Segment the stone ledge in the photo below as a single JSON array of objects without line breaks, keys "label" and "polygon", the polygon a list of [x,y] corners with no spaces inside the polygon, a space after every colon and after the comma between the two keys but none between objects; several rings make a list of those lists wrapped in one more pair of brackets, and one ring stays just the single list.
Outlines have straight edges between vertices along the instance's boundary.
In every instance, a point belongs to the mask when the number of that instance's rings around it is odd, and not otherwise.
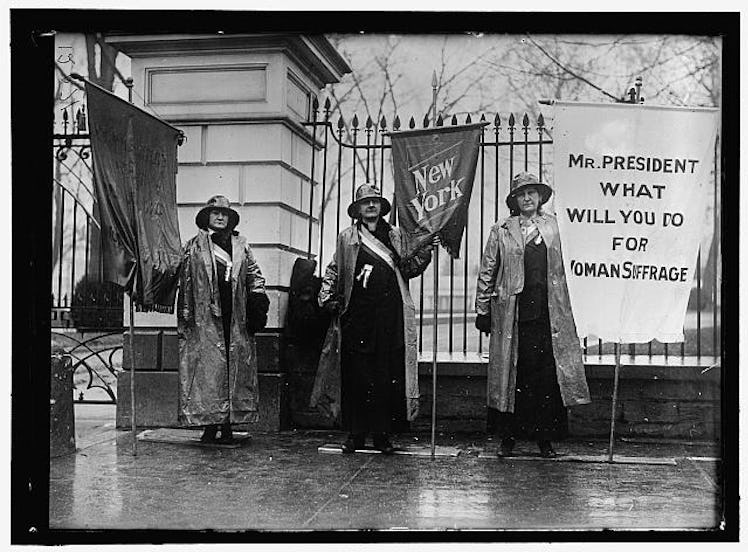
[{"label": "stone ledge", "polygon": [[[684,359],[671,357],[667,359],[663,356],[641,356],[631,357],[623,354],[619,379],[689,380],[710,381],[719,384],[721,377],[721,368],[718,357],[685,357]],[[488,361],[486,356],[475,353],[437,353],[437,377],[444,376],[472,377],[485,378]],[[606,379],[614,377],[615,362],[612,355],[590,355],[583,358],[588,379],[602,378]],[[421,353],[419,357],[419,376],[430,376],[432,367],[432,353]]]},{"label": "stone ledge", "polygon": [[[643,364],[645,357],[629,365],[623,365],[620,374],[618,401],[616,415],[617,435],[631,437],[653,437],[687,439],[718,440],[720,435],[721,368],[700,365],[696,358],[664,366]],[[479,359],[477,354],[472,357],[473,362],[465,355],[437,355],[437,430],[442,431],[486,431],[486,362]],[[609,433],[614,367],[605,357],[594,357],[596,363],[586,362],[585,368],[593,404],[569,408],[569,433],[574,436],[605,436]],[[420,409],[421,414],[412,427],[417,430],[424,430],[430,427],[431,398],[431,362],[422,358],[419,364]]]},{"label": "stone ledge", "polygon": [[[135,352],[135,368],[137,372],[178,372],[179,349],[177,332],[176,328],[136,328],[133,338]],[[255,335],[259,363],[258,368],[259,373],[275,373],[282,372],[281,353],[284,347],[284,338],[280,330],[259,333]],[[130,353],[129,336],[126,332],[123,337],[123,364],[129,371],[130,361]]]},{"label": "stone ledge", "polygon": [[[159,427],[181,427],[177,421],[178,401],[178,373],[173,371],[169,372],[144,372],[135,374],[136,422],[138,428]],[[289,427],[289,416],[287,410],[287,386],[285,374],[277,373],[260,373],[258,379],[260,399],[258,422],[245,425],[249,430],[262,431],[280,431]],[[124,372],[118,377],[118,391],[116,415],[116,427],[121,428],[130,428],[130,373]]]}]

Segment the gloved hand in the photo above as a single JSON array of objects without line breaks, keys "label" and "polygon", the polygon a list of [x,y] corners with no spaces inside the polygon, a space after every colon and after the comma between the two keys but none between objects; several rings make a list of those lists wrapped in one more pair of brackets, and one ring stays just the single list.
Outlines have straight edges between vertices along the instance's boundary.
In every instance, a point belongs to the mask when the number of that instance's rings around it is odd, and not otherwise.
[{"label": "gloved hand", "polygon": [[490,314],[483,315],[479,314],[476,318],[475,323],[475,327],[481,332],[487,334],[491,334],[491,319]]},{"label": "gloved hand", "polygon": [[322,308],[329,314],[333,316],[337,315],[341,312],[342,308],[342,303],[337,299],[333,298],[324,303]]},{"label": "gloved hand", "polygon": [[255,333],[264,329],[267,323],[267,315],[269,307],[269,299],[265,293],[250,293],[247,298],[247,328],[250,333]]},{"label": "gloved hand", "polygon": [[440,245],[441,241],[439,235],[434,235],[430,241],[426,242],[425,242],[420,246],[425,250],[430,251],[434,249],[436,247]]}]

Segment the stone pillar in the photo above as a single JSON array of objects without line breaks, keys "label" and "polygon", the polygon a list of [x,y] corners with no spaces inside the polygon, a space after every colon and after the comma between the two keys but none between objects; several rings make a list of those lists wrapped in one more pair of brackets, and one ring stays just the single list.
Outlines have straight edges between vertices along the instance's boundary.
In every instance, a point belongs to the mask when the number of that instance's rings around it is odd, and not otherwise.
[{"label": "stone pillar", "polygon": [[[286,34],[198,35],[113,35],[106,40],[131,58],[135,103],[183,130],[186,140],[178,152],[177,197],[180,233],[183,243],[197,232],[193,218],[211,195],[224,194],[242,217],[237,230],[247,238],[266,278],[270,307],[267,329],[256,336],[260,363],[260,430],[279,430],[288,423],[286,368],[283,361],[283,329],[291,271],[295,258],[307,255],[311,158],[311,133],[300,124],[307,119],[313,98],[326,84],[337,82],[350,68],[325,37]],[[178,353],[175,315],[135,313],[136,414],[139,426],[173,426],[177,424],[177,371]],[[129,426],[129,375],[126,371],[118,380],[117,426]],[[128,371],[130,354],[126,338],[123,368]],[[317,220],[312,219],[313,233],[318,236]],[[125,325],[129,323],[125,304]],[[317,162],[315,180],[320,176]]]}]

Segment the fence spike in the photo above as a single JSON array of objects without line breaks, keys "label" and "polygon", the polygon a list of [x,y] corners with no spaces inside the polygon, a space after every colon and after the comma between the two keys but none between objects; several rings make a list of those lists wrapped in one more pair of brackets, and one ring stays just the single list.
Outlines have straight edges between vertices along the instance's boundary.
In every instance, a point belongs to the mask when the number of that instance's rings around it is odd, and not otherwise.
[{"label": "fence spike", "polygon": [[511,113],[508,121],[510,127],[513,128],[515,125],[515,118],[513,113]]},{"label": "fence spike", "polygon": [[380,129],[384,130],[385,129],[387,128],[387,124],[385,116],[383,115],[380,122]]},{"label": "fence spike", "polygon": [[84,103],[81,107],[81,120],[79,130],[82,132],[87,132],[87,122],[86,107]]},{"label": "fence spike", "polygon": [[529,125],[529,118],[527,113],[525,113],[523,117],[522,123],[524,128],[527,128]]},{"label": "fence spike", "polygon": [[440,126],[439,127],[443,126],[443,119],[441,114],[437,117],[436,126]]},{"label": "fence spike", "polygon": [[457,125],[458,123],[456,115],[453,115],[451,119],[451,124],[453,125]]},{"label": "fence spike", "polygon": [[401,125],[401,122],[399,116],[400,115],[396,115],[394,120],[393,123],[393,129],[395,130],[399,130]]},{"label": "fence spike", "polygon": [[357,116],[357,114],[354,114],[352,121],[352,126],[354,130],[357,130],[359,126],[359,120]]},{"label": "fence spike", "polygon": [[467,114],[465,124],[470,124],[472,123],[472,119],[470,114]]},{"label": "fence spike", "polygon": [[427,128],[428,127],[430,122],[428,116],[429,115],[425,115],[423,121],[423,128]]},{"label": "fence spike", "polygon": [[412,115],[409,122],[409,127],[410,129],[414,129],[416,125],[415,121]]}]

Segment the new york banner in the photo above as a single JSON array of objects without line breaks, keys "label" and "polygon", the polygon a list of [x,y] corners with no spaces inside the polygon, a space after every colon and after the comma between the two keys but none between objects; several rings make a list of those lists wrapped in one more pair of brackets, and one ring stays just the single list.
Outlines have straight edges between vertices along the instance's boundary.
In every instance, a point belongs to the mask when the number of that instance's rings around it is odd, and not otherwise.
[{"label": "new york banner", "polygon": [[622,343],[642,343],[656,339],[663,343],[684,341],[683,328],[689,294],[695,282],[696,258],[706,220],[707,191],[711,189],[714,147],[718,113],[716,109],[618,104],[595,104],[556,102],[554,121],[554,163],[555,205],[563,251],[564,265],[573,312],[580,337],[589,336]]},{"label": "new york banner", "polygon": [[481,128],[487,123],[478,123],[470,125],[443,127],[391,133],[392,153],[395,187],[395,200],[398,216],[398,224],[409,236],[408,244],[409,250],[402,255],[406,258],[438,234],[443,245],[452,257],[458,257],[473,185],[481,138]]},{"label": "new york banner", "polygon": [[178,130],[97,86],[86,83],[93,160],[95,195],[100,208],[104,278],[125,288],[139,311],[173,312],[177,283],[177,272],[181,259],[181,243],[178,228],[176,198],[176,183]]}]

